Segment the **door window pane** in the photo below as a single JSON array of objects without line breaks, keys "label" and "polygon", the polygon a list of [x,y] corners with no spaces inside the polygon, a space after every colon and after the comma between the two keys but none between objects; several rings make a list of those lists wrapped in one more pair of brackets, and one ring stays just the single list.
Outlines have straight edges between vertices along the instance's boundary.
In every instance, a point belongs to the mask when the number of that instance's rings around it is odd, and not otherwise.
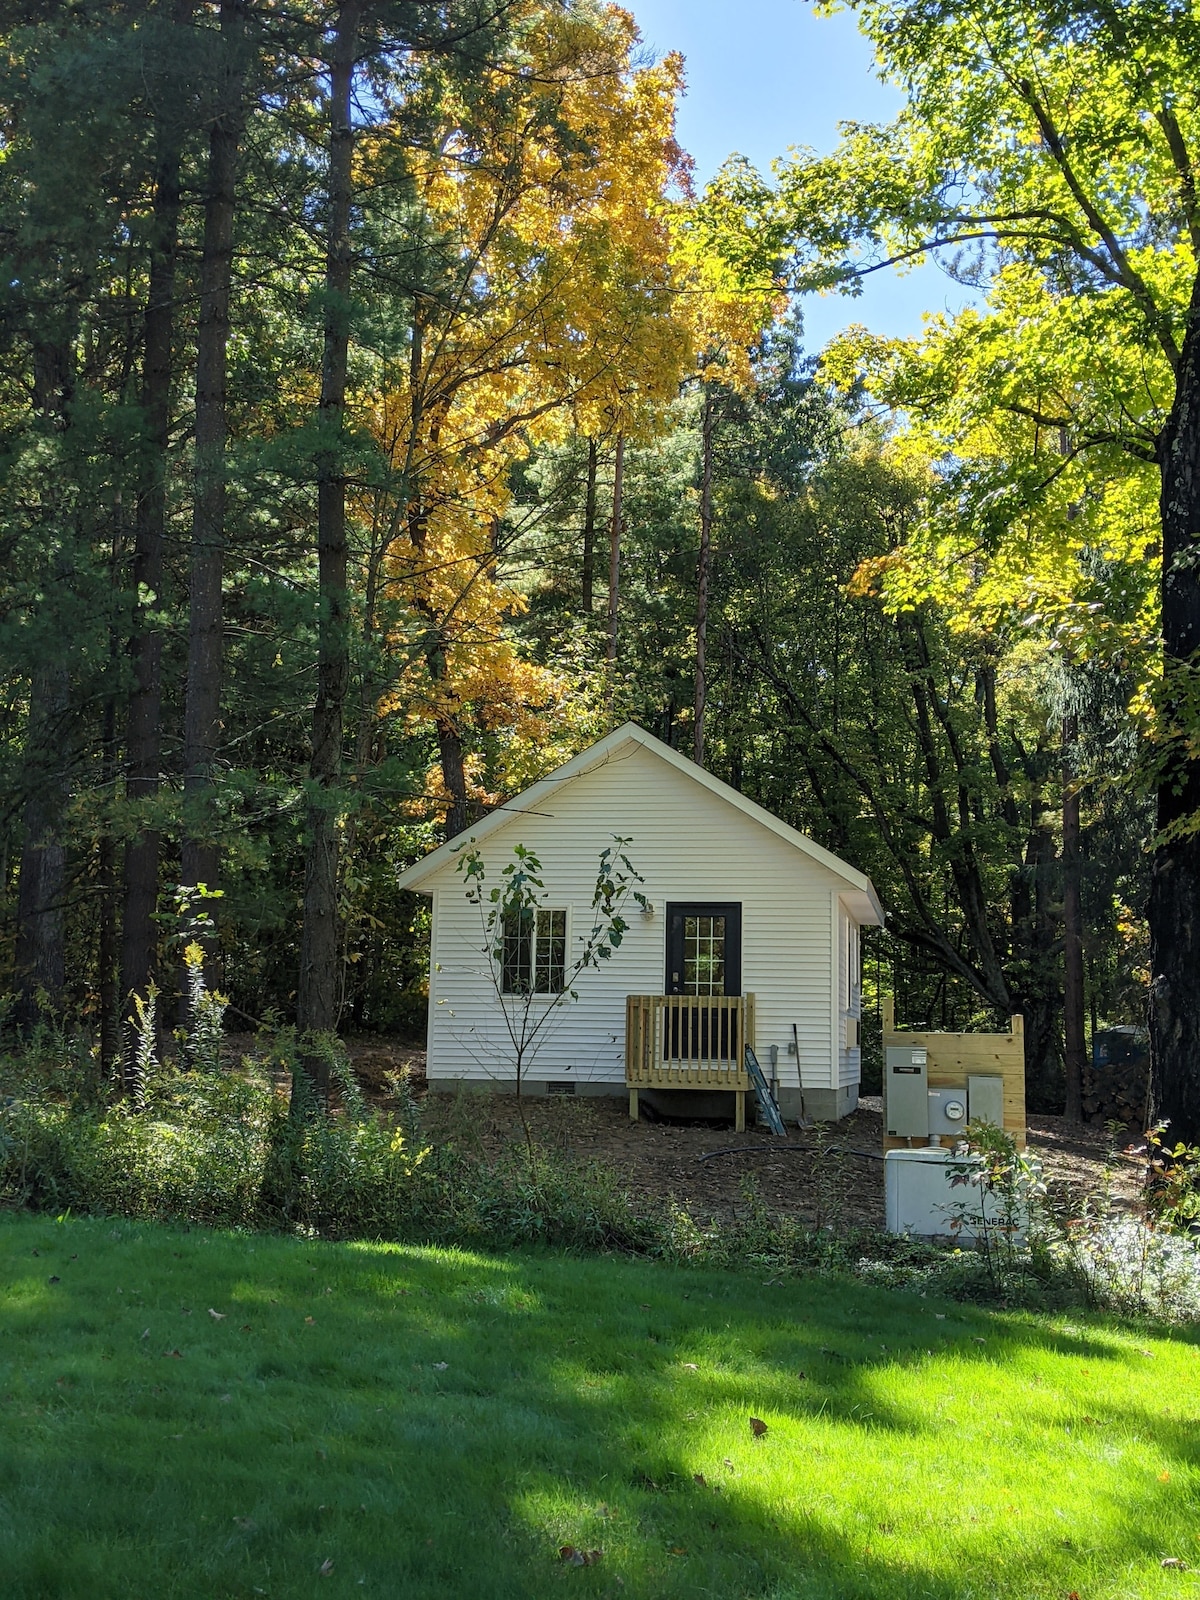
[{"label": "door window pane", "polygon": [[725,916],[685,916],[684,921],[684,944],[683,993],[698,996],[724,995],[725,989]]}]

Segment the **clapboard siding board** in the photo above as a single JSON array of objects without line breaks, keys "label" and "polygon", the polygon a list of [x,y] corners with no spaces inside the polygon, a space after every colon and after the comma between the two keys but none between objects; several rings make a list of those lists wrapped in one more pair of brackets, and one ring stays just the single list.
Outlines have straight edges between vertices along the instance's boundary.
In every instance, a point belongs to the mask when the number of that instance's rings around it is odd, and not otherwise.
[{"label": "clapboard siding board", "polygon": [[[885,1051],[889,1046],[925,1048],[928,1055],[927,1078],[930,1089],[965,1085],[970,1074],[1001,1076],[1003,1080],[1003,1117],[1005,1130],[1012,1134],[1020,1149],[1026,1146],[1025,1076],[1023,1018],[1015,1016],[1008,1034],[993,1034],[927,1031],[895,1031],[893,998],[883,998],[883,1044]],[[904,1148],[909,1141],[884,1134],[884,1149]]]},{"label": "clapboard siding board", "polygon": [[[642,737],[619,746],[611,757],[564,781],[527,808],[518,801],[477,843],[491,887],[519,842],[541,859],[545,907],[568,910],[568,951],[577,951],[589,927],[599,853],[619,834],[654,911],[647,917],[630,901],[624,909],[629,928],[611,959],[579,976],[576,1001],[535,1000],[533,1005],[549,1013],[536,1051],[525,1066],[529,1080],[624,1084],[626,996],[664,993],[668,902],[739,902],[742,907],[742,992],[756,995],[756,1045],[764,1063],[776,1044],[780,1085],[796,1087],[798,1064],[804,1088],[832,1088],[845,1081],[847,1066],[837,1021],[844,1004],[839,987],[837,938],[844,879],[654,752],[655,741]],[[434,900],[427,1070],[431,1079],[512,1080],[512,1050],[489,970],[479,909],[469,903],[454,859],[446,859],[418,883]],[[787,1052],[794,1022],[800,1039],[800,1060]]]}]

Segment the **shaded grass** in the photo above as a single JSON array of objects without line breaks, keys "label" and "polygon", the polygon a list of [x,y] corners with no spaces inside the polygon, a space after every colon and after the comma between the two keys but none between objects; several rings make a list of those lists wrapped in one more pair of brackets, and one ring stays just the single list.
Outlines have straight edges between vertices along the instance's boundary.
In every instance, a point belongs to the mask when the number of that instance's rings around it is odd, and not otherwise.
[{"label": "shaded grass", "polygon": [[[141,1223],[13,1217],[0,1220],[0,1588],[9,1597],[330,1595],[528,1597],[564,1594],[657,1597],[894,1597],[1112,1600],[1196,1593],[1193,1575],[1160,1565],[1164,1556],[1200,1563],[1200,1346],[1195,1333],[1156,1337],[1109,1319],[988,1312],[830,1279],[779,1283],[624,1260],[459,1252],[182,1231]],[[598,1566],[568,1567],[556,1558],[564,1543],[604,1552]],[[763,1439],[751,1436],[751,1415],[769,1424]]]}]

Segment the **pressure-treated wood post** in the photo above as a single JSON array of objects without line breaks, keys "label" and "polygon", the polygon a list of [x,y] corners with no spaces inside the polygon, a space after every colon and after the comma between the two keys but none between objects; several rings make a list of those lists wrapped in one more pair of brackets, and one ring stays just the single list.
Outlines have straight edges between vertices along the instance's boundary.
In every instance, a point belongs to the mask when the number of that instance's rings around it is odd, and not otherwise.
[{"label": "pressure-treated wood post", "polygon": [[631,1121],[636,1122],[639,1120],[639,1089],[631,1087],[629,1091],[629,1117]]}]

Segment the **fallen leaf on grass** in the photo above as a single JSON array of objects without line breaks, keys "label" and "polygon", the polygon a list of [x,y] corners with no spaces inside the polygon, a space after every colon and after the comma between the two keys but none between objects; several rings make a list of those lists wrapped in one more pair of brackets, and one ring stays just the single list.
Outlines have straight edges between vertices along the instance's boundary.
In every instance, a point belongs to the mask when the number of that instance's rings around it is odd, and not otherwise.
[{"label": "fallen leaf on grass", "polygon": [[149,1339],[150,1335],[150,1329],[148,1328],[141,1333],[140,1338],[141,1340],[145,1340]]},{"label": "fallen leaf on grass", "polygon": [[589,1566],[598,1564],[602,1558],[602,1551],[596,1549],[588,1551],[579,1549],[571,1544],[567,1544],[559,1548],[559,1560],[564,1563],[575,1566]]},{"label": "fallen leaf on grass", "polygon": [[722,1459],[724,1467],[730,1471],[735,1471],[735,1465],[731,1458],[727,1457]]},{"label": "fallen leaf on grass", "polygon": [[697,1473],[693,1475],[693,1480],[695,1484],[701,1487],[707,1487],[707,1481],[705,1477],[702,1473]]},{"label": "fallen leaf on grass", "polygon": [[208,1308],[208,1314],[215,1320],[224,1320],[227,1314],[217,1312],[214,1308]]},{"label": "fallen leaf on grass", "polygon": [[251,1329],[251,1325],[247,1324],[241,1327],[240,1331],[244,1333],[248,1333],[252,1331]]},{"label": "fallen leaf on grass", "polygon": [[677,1557],[686,1556],[688,1553],[687,1549],[684,1547],[670,1547],[669,1554]]},{"label": "fallen leaf on grass", "polygon": [[311,1316],[306,1316],[304,1320],[306,1324],[311,1325],[313,1324],[315,1319]]},{"label": "fallen leaf on grass", "polygon": [[433,1370],[444,1371],[448,1369],[448,1363],[443,1361],[444,1362],[436,1362],[432,1364]]},{"label": "fallen leaf on grass", "polygon": [[182,1352],[177,1348],[163,1352],[163,1356],[166,1358],[182,1359]]},{"label": "fallen leaf on grass", "polygon": [[698,1371],[698,1364],[691,1362],[686,1362],[682,1364],[684,1370],[694,1371]]},{"label": "fallen leaf on grass", "polygon": [[1165,1483],[1170,1481],[1170,1473],[1164,1470],[1158,1474],[1158,1481]]},{"label": "fallen leaf on grass", "polygon": [[334,1563],[332,1558],[327,1558],[321,1565],[318,1570],[319,1574],[323,1576],[327,1576],[331,1575],[334,1569]]},{"label": "fallen leaf on grass", "polygon": [[752,1416],[749,1420],[752,1433],[756,1438],[760,1438],[767,1434],[768,1430],[768,1425],[761,1419]]}]

